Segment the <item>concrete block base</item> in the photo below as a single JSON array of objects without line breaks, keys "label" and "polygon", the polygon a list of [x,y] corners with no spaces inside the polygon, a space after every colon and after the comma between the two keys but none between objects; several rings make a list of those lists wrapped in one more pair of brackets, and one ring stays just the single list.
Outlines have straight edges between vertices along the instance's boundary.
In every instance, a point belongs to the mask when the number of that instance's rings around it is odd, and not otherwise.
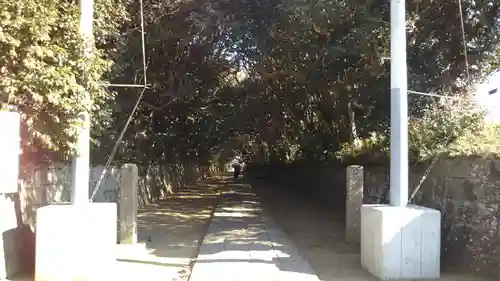
[{"label": "concrete block base", "polygon": [[23,244],[20,235],[19,221],[15,202],[11,197],[12,194],[7,195],[0,193],[0,281],[20,272],[21,271],[22,253],[22,246]]},{"label": "concrete block base", "polygon": [[361,261],[362,267],[381,280],[436,279],[440,277],[440,265],[441,213],[436,210],[414,205],[410,205],[406,207],[399,207],[387,205],[363,205],[361,209]]},{"label": "concrete block base", "polygon": [[115,203],[90,203],[78,205],[51,205],[37,209],[36,247],[35,281],[103,281],[114,280],[116,260],[117,207]]}]

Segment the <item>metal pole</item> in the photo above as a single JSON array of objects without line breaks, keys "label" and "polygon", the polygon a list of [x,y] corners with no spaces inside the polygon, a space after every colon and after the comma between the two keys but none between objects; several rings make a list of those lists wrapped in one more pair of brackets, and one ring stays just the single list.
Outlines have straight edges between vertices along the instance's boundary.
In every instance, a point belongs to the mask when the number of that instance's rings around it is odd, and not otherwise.
[{"label": "metal pole", "polygon": [[[90,115],[89,111],[91,106],[91,100],[90,93],[85,92],[82,103],[85,107],[84,111],[80,114],[80,119],[81,123],[78,132],[76,146],[76,151],[72,161],[72,186],[71,203],[76,204],[89,203],[89,176],[90,154]],[[82,57],[89,63],[92,55],[93,41],[92,25],[93,23],[93,0],[79,0],[80,18],[80,33],[84,44]]]},{"label": "metal pole", "polygon": [[391,33],[391,67],[390,71],[391,83],[391,110],[390,161],[390,204],[396,206],[406,206],[408,201],[408,111],[407,88],[407,68],[405,7],[405,0],[391,0],[390,5]]}]

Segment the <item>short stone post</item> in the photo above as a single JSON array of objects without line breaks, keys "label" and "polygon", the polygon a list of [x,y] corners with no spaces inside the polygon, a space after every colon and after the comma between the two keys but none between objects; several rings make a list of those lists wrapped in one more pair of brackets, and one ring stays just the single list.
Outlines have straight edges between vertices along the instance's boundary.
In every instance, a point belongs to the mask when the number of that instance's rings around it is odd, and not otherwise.
[{"label": "short stone post", "polygon": [[119,230],[119,238],[120,244],[137,244],[137,223],[138,201],[138,167],[134,164],[125,164],[121,167],[120,174],[120,184],[119,213],[119,219],[120,223]]},{"label": "short stone post", "polygon": [[361,230],[361,213],[360,215],[361,206],[363,203],[363,184],[364,174],[362,166],[353,165],[347,167],[346,172],[346,209],[345,232],[345,238],[347,242],[353,242],[355,243],[360,242]]}]

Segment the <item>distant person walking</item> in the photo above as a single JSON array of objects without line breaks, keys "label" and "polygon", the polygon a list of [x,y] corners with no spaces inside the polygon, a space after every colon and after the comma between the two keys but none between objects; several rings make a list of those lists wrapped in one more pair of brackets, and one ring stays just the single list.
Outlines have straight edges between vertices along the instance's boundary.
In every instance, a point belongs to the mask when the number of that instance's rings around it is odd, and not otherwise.
[{"label": "distant person walking", "polygon": [[232,165],[233,169],[233,175],[234,179],[237,179],[241,173],[242,165],[240,157],[236,157],[233,161]]}]

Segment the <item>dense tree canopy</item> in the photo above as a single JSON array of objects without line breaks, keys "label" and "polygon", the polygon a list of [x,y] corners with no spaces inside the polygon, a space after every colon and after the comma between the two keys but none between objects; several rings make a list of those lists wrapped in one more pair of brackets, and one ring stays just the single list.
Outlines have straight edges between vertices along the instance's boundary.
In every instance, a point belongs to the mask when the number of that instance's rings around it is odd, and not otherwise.
[{"label": "dense tree canopy", "polygon": [[[365,139],[382,152],[387,143],[390,101],[389,96],[389,1],[263,0],[198,0],[176,1],[144,0],[144,6],[148,89],[122,143],[117,160],[133,160],[145,164],[183,162],[207,163],[235,148],[242,150],[255,161],[333,160],[349,149],[352,153]],[[3,108],[13,107],[25,114],[28,136],[26,146],[66,152],[71,140],[75,114],[79,110],[78,93],[85,88],[92,91],[94,99],[94,162],[102,162],[117,138],[138,96],[137,88],[116,88],[116,95],[108,88],[98,87],[98,82],[143,84],[139,2],[130,0],[99,0],[96,16],[96,53],[91,83],[83,84],[78,79],[79,67],[75,4],[71,1],[1,1],[2,5],[0,37],[0,87]],[[409,89],[463,97],[468,85],[498,64],[500,0],[462,1],[471,82],[467,77],[458,4],[457,0],[420,0],[409,2],[407,6]],[[461,103],[437,103],[434,98],[412,95],[410,100],[413,154],[420,158],[437,143],[454,141],[468,128],[476,124],[480,116]],[[439,115],[444,111],[455,114],[449,118]]]},{"label": "dense tree canopy", "polygon": [[[149,82],[153,84],[147,95],[128,135],[122,155],[139,158],[145,161],[205,161],[225,148],[239,148],[255,158],[284,161],[297,159],[326,160],[334,158],[337,151],[359,139],[384,138],[388,132],[389,92],[389,1],[244,1],[207,1],[193,0],[168,5],[161,1],[148,1],[146,5],[147,23],[146,27]],[[458,5],[456,1],[423,1],[409,2],[408,13],[408,45],[409,89],[451,95],[462,95],[468,88]],[[498,42],[500,1],[483,0],[463,2],[470,74],[478,79],[498,57],[494,50]],[[455,103],[438,106],[429,97],[411,96],[412,126],[421,133],[423,125],[442,129],[430,129],[435,135],[414,134],[412,138],[416,147],[432,146],[444,138],[455,140],[465,127],[477,121],[478,114],[465,111]],[[123,59],[127,62],[119,81],[141,81],[139,35],[132,25]],[[121,125],[136,96],[134,91],[122,91],[118,98],[120,110],[115,117]],[[436,118],[443,106],[455,106],[455,116]],[[139,14],[136,6],[131,8],[131,14]]]},{"label": "dense tree canopy", "polygon": [[99,85],[103,75],[112,64],[111,51],[108,47],[117,38],[119,29],[127,16],[126,6],[119,0],[97,0],[95,6],[97,17],[94,25],[96,47],[90,71],[87,75],[89,82],[82,81],[83,66],[85,62],[81,59],[81,44],[78,31],[78,7],[74,1],[62,0],[34,0],[18,1],[0,0],[0,106],[2,110],[14,110],[21,113],[22,121],[23,159],[29,161],[36,161],[53,158],[66,158],[74,141],[75,130],[78,125],[77,115],[82,109],[82,93],[87,90],[91,92],[93,101],[92,113],[98,125],[110,113],[109,106],[114,98]]}]

